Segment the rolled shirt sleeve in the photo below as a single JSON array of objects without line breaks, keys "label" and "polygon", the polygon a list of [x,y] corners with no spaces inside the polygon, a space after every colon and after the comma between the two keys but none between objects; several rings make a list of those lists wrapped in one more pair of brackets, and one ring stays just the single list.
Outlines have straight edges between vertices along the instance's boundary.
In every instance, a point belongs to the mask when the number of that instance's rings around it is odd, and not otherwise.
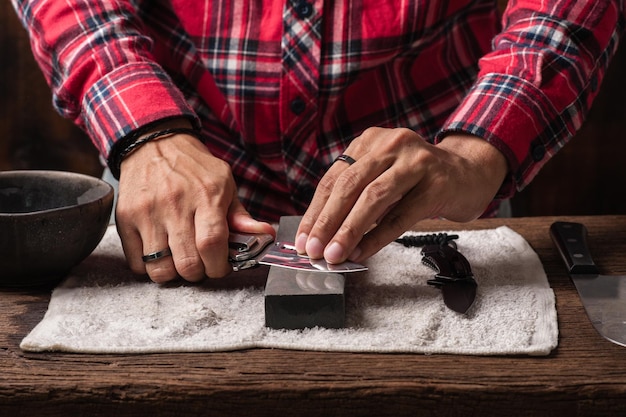
[{"label": "rolled shirt sleeve", "polygon": [[196,115],[168,74],[153,58],[153,42],[143,29],[133,2],[124,0],[112,1],[101,1],[97,0],[70,2],[46,0],[11,0],[24,26],[29,30],[33,53],[52,90],[54,107],[63,116],[71,120],[88,133],[98,150],[106,159],[114,143],[134,130],[155,121],[172,117],[188,117],[197,124]]},{"label": "rolled shirt sleeve", "polygon": [[454,132],[468,133],[484,138],[500,150],[507,158],[511,174],[500,191],[499,197],[509,197],[517,190],[523,189],[535,176],[541,168],[580,128],[598,91],[610,60],[614,54],[624,27],[624,12],[622,2],[604,0],[535,2],[524,0],[511,1],[503,16],[503,31],[493,40],[493,51],[481,58],[478,79],[468,94],[444,125],[438,136],[437,142]]}]

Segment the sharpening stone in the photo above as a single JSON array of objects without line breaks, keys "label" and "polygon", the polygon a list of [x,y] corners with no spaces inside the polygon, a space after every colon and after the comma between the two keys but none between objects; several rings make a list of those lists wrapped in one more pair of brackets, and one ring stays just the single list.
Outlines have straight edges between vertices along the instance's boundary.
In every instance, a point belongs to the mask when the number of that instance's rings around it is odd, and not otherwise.
[{"label": "sharpening stone", "polygon": [[[299,329],[316,327],[335,328],[342,328],[345,324],[345,275],[337,273],[324,273],[294,270],[271,266],[269,272],[265,290],[265,323],[267,327],[277,329]],[[277,234],[277,241],[293,242],[301,217],[297,216],[286,216],[281,218]]]}]

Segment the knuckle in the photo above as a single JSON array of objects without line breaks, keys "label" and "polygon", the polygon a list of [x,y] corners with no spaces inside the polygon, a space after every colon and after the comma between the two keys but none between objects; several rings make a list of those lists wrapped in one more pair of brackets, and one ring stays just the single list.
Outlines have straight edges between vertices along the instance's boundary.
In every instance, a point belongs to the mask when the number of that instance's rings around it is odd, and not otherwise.
[{"label": "knuckle", "polygon": [[364,189],[363,193],[366,200],[372,202],[376,202],[384,199],[388,197],[390,192],[390,188],[385,184],[381,182],[372,182]]},{"label": "knuckle", "polygon": [[343,192],[350,192],[356,189],[359,185],[360,181],[359,177],[352,172],[348,174],[348,173],[344,172],[338,177],[336,181],[335,186]]},{"label": "knuckle", "polygon": [[199,182],[194,190],[191,194],[195,205],[199,207],[207,207],[219,205],[229,204],[233,194],[233,189],[229,185],[225,185],[214,181],[202,181],[204,182]]},{"label": "knuckle", "polygon": [[323,213],[320,213],[316,220],[315,224],[318,229],[325,230],[335,230],[339,226],[337,221],[332,217],[327,214]]},{"label": "knuckle", "polygon": [[121,225],[134,222],[133,221],[136,210],[135,208],[129,205],[124,203],[123,200],[119,199],[115,209],[115,214],[116,224]]},{"label": "knuckle", "polygon": [[121,193],[115,210],[116,219],[116,223],[125,224],[132,224],[137,223],[138,216],[153,212],[155,205],[153,199],[149,198],[135,198],[130,201],[127,199],[122,198]]},{"label": "knuckle", "polygon": [[202,236],[198,237],[196,241],[196,246],[200,253],[209,253],[216,250],[217,248],[226,247],[227,236],[223,236],[219,234],[213,233],[207,233]]},{"label": "knuckle", "polygon": [[364,139],[368,139],[373,137],[377,137],[384,129],[379,127],[374,126],[370,126],[372,127],[369,127],[364,130],[359,138]]},{"label": "knuckle", "polygon": [[221,159],[217,158],[215,158],[212,162],[211,168],[214,172],[218,172],[223,175],[228,175],[228,177],[231,173],[231,168],[229,164],[225,161]]},{"label": "knuckle", "polygon": [[175,259],[175,265],[179,275],[183,278],[189,281],[196,281],[202,278],[204,271],[204,266],[201,260],[198,256],[188,256]]},{"label": "knuckle", "polygon": [[159,266],[151,268],[148,273],[151,280],[156,283],[162,283],[170,281],[176,278],[177,276],[176,272],[174,268],[169,266]]},{"label": "knuckle", "polygon": [[228,261],[227,248],[228,233],[223,235],[219,233],[209,233],[196,239],[196,247],[199,252],[206,261],[204,265],[202,265],[204,276],[211,278],[221,278],[232,272],[232,267]]},{"label": "knuckle", "polygon": [[387,139],[387,144],[393,148],[397,148],[405,146],[409,142],[415,142],[415,133],[409,129],[405,128],[395,128],[392,132]]},{"label": "knuckle", "polygon": [[316,194],[320,194],[325,196],[329,195],[332,191],[333,190],[336,179],[327,174],[328,175],[323,176],[321,180],[319,182],[316,188]]},{"label": "knuckle", "polygon": [[324,228],[334,226],[336,222],[332,221],[334,219],[327,214],[321,213],[320,214],[317,218],[315,224]]},{"label": "knuckle", "polygon": [[208,179],[198,183],[199,190],[202,194],[210,196],[215,195],[222,192],[224,189],[224,187],[219,185],[216,181],[210,181]]},{"label": "knuckle", "polygon": [[313,215],[308,210],[302,217],[298,227],[300,229],[298,230],[303,230],[310,231],[315,223],[316,219],[317,219],[317,215]]},{"label": "knuckle", "polygon": [[345,205],[353,204],[367,188],[367,186],[357,174],[342,174],[336,184],[336,197]]},{"label": "knuckle", "polygon": [[347,223],[343,223],[338,232],[338,235],[342,236],[346,241],[360,241],[363,236],[363,232],[351,224]]}]

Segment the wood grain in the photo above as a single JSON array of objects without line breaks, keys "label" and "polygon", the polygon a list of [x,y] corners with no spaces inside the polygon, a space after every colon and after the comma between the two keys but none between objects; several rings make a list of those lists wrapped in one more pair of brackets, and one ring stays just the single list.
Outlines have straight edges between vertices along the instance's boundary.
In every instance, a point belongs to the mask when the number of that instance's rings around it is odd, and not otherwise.
[{"label": "wood grain", "polygon": [[[416,226],[417,230],[428,231],[490,228],[505,224],[524,235],[539,255],[556,295],[560,332],[559,347],[547,357],[425,355],[403,354],[350,354],[261,349],[220,353],[129,355],[31,354],[19,350],[19,342],[44,315],[51,290],[3,291],[0,297],[0,415],[22,416],[111,415],[197,415],[400,416],[404,415],[421,416],[547,416],[624,415],[626,411],[626,350],[601,338],[589,323],[576,292],[548,235],[548,227],[556,217],[499,220],[482,220],[463,225],[439,221],[425,221]],[[606,273],[626,273],[626,216],[562,217],[557,219],[581,221],[588,226],[590,244],[597,264]]]}]

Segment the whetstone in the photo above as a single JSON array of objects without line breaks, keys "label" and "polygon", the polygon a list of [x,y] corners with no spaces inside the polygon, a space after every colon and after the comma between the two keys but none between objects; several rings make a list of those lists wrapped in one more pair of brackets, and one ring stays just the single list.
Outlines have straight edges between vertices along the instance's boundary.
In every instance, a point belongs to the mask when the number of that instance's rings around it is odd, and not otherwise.
[{"label": "whetstone", "polygon": [[[265,290],[265,323],[267,327],[277,329],[299,329],[316,327],[335,328],[342,328],[345,324],[345,278],[343,274],[335,273],[323,273],[294,270],[271,266],[269,272]],[[281,218],[277,234],[277,241],[293,242],[301,217],[297,216],[286,216]]]}]

